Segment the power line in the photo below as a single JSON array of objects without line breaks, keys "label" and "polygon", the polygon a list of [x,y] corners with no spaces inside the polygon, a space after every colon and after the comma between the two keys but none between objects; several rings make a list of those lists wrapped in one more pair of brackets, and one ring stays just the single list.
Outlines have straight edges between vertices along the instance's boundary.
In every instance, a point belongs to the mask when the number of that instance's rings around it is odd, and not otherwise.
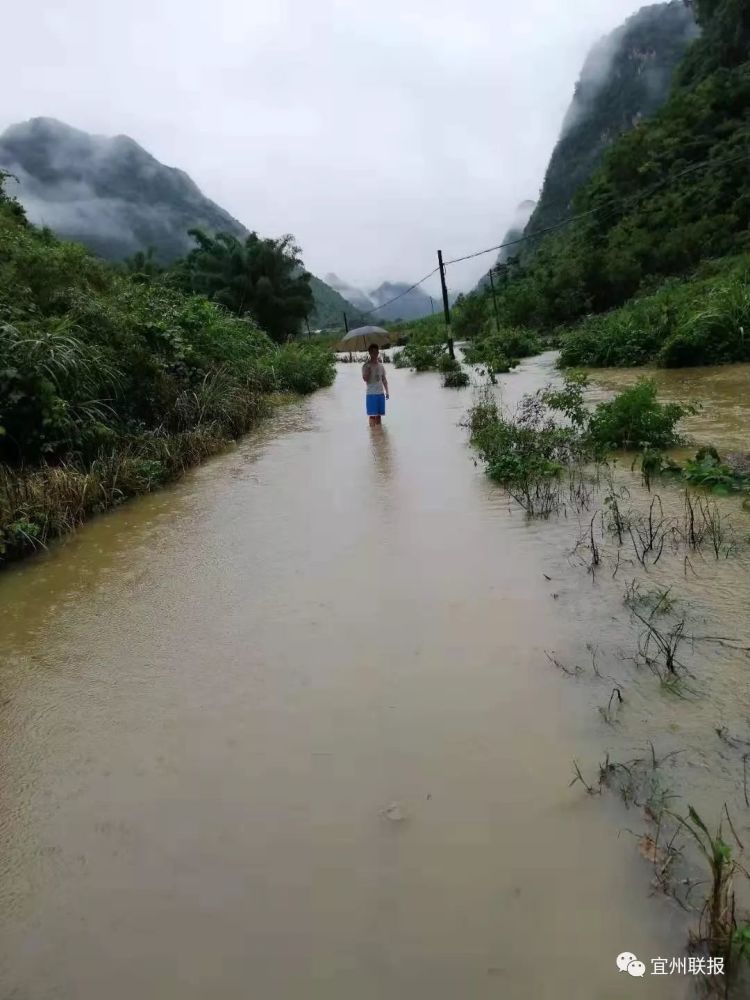
[{"label": "power line", "polygon": [[[611,208],[606,217],[619,207],[624,208],[631,204],[648,197],[668,184],[686,175],[701,169],[745,160],[750,154],[750,150],[744,150],[739,154],[721,158],[707,159],[691,165],[683,170],[664,178],[647,190],[636,193],[625,199],[610,198]],[[567,218],[553,225],[522,236],[516,240],[507,241],[496,246],[474,252],[461,257],[452,259],[444,262],[444,267],[524,243],[601,212],[608,207],[609,202],[605,201],[597,207]],[[418,287],[439,271],[437,267],[405,290],[385,302],[366,311],[359,311],[363,317],[376,313],[402,298]]]},{"label": "power line", "polygon": [[[508,241],[497,246],[482,250],[444,262],[446,266],[457,263],[516,245],[538,237],[600,212],[606,207],[606,202],[597,207],[567,218],[552,226],[524,235],[516,240]],[[639,192],[619,202],[620,206],[625,207],[629,204],[650,196],[661,188],[685,175],[707,167],[715,166],[725,163],[738,162],[748,157],[748,150],[744,150],[741,154],[724,158],[709,159],[692,165],[677,173],[664,178],[655,185],[643,192]],[[613,197],[610,201],[617,202]]]},{"label": "power line", "polygon": [[408,294],[422,284],[436,273],[440,268],[435,268],[428,274],[405,290],[400,293],[391,299],[369,310],[362,312],[361,315],[366,316],[378,312],[384,308]]}]

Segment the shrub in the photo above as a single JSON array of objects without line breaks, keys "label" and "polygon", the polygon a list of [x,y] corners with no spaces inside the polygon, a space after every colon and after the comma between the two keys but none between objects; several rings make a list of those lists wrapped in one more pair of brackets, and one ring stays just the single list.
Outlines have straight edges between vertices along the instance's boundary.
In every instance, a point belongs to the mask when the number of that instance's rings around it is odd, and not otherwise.
[{"label": "shrub", "polygon": [[438,369],[442,362],[442,358],[446,356],[446,347],[441,343],[434,344],[415,342],[410,342],[402,349],[396,357],[395,364],[397,368],[409,367],[419,372]]},{"label": "shrub", "polygon": [[739,491],[750,489],[750,474],[732,467],[722,462],[715,448],[702,448],[693,459],[686,461],[682,474],[683,478],[689,483],[707,488],[718,494],[727,494],[734,491]]},{"label": "shrub", "polygon": [[640,380],[636,385],[622,392],[611,401],[599,404],[590,418],[587,431],[589,440],[600,451],[621,448],[661,449],[676,445],[680,440],[676,430],[677,423],[686,413],[691,412],[690,408],[674,403],[662,404],[658,403],[656,383],[651,380]]},{"label": "shrub", "polygon": [[587,365],[602,367],[632,367],[655,361],[666,367],[682,367],[750,360],[750,256],[719,261],[712,267],[705,267],[691,280],[669,281],[651,294],[631,301],[621,308],[605,314],[590,317],[575,328],[563,334],[560,363],[563,367]]},{"label": "shrub", "polygon": [[459,362],[454,358],[452,358],[447,352],[439,357],[437,367],[439,372],[446,374],[461,371]]},{"label": "shrub", "polygon": [[490,333],[467,345],[464,351],[464,356],[467,363],[485,365],[490,372],[498,374],[507,372],[518,363],[517,359],[539,353],[543,350],[543,344],[537,335],[532,331],[516,329],[500,329],[502,330]]},{"label": "shrub", "polygon": [[443,387],[450,388],[461,388],[469,385],[470,379],[468,373],[461,369],[445,372],[443,379]]},{"label": "shrub", "polygon": [[291,344],[283,345],[269,359],[270,366],[276,375],[276,390],[308,394],[321,387],[331,385],[335,378],[335,356],[331,350],[321,347],[309,347],[304,344]]},{"label": "shrub", "polygon": [[231,316],[222,306],[174,288],[170,274],[133,274],[95,259],[83,248],[30,225],[16,206],[2,197],[0,172],[0,562],[70,530],[93,513],[173,478],[247,431],[265,411],[267,395],[274,391],[307,393],[334,381],[336,360],[326,345],[290,343],[278,348],[253,320]]},{"label": "shrub", "polygon": [[487,392],[469,413],[469,422],[473,443],[487,467],[488,475],[503,486],[516,501],[531,515],[548,516],[560,506],[559,480],[563,471],[573,463],[584,461],[588,456],[588,446],[581,429],[571,419],[563,426],[556,420],[556,413],[577,413],[582,403],[584,380],[578,378],[558,389],[548,388],[524,397],[514,414],[500,412],[492,395]]}]

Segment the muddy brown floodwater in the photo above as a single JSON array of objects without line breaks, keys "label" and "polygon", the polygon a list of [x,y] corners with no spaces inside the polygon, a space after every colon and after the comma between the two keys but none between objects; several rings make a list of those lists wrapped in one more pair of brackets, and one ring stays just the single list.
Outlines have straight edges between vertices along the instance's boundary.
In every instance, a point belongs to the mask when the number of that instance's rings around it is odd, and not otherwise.
[{"label": "muddy brown floodwater", "polygon": [[[608,728],[593,707],[607,699],[590,680],[573,681],[549,665],[545,649],[566,660],[595,634],[604,647],[618,626],[622,589],[597,588],[582,569],[564,565],[566,523],[527,523],[474,465],[460,421],[472,393],[443,391],[436,376],[390,371],[393,399],[382,433],[367,428],[357,366],[341,366],[336,386],[279,413],[263,430],[170,488],[95,520],[65,544],[0,576],[0,996],[5,1000],[302,1000],[577,999],[685,996],[685,977],[652,978],[650,958],[683,954],[688,919],[662,896],[650,897],[650,872],[624,828],[640,823],[613,795],[591,798],[569,785],[574,757],[590,770],[611,744],[634,745],[646,729],[698,739],[698,727],[681,702],[659,715],[651,676],[633,679],[621,729]],[[500,382],[509,401],[542,385],[553,373],[553,357],[543,355]],[[615,968],[622,951],[635,952],[648,968],[640,983]]]}]

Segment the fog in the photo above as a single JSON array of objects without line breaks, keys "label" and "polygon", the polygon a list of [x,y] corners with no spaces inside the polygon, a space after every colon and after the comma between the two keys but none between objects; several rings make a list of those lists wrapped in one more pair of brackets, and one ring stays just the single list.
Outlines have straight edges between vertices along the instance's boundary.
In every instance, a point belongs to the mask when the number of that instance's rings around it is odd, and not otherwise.
[{"label": "fog", "polygon": [[[475,0],[459,5],[438,0],[365,4],[338,0],[216,1],[208,6],[193,0],[134,1],[116,7],[89,0],[7,6],[2,17],[6,41],[0,73],[0,128],[37,115],[52,116],[96,134],[128,134],[163,162],[184,169],[207,195],[250,228],[270,237],[292,231],[303,248],[306,265],[317,274],[333,272],[350,284],[371,289],[385,280],[413,282],[433,268],[438,246],[451,258],[499,243],[523,200],[536,198],[583,63],[593,44],[642,5],[636,0],[527,0],[523,3]],[[471,286],[493,261],[493,254],[450,269],[449,280],[455,290]]]}]

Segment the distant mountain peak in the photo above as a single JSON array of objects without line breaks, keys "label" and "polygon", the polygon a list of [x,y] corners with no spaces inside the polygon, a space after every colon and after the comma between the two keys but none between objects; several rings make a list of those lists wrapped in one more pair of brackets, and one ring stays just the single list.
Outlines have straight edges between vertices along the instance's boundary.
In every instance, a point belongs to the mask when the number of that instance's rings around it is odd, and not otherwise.
[{"label": "distant mountain peak", "polygon": [[699,33],[692,10],[681,0],[644,6],[621,25],[594,45],[585,60],[548,167],[538,204],[527,226],[527,232],[533,232],[557,223],[570,213],[575,194],[590,178],[600,164],[605,151],[620,135],[657,111],[667,99],[675,71],[690,43]]},{"label": "distant mountain peak", "polygon": [[[0,166],[19,179],[9,187],[24,207],[32,222],[47,226],[63,237],[81,242],[99,256],[116,261],[153,246],[162,261],[169,262],[184,255],[195,245],[187,230],[198,227],[210,233],[227,232],[242,240],[249,232],[236,218],[205,196],[185,171],[161,163],[135,140],[124,134],[112,136],[93,135],[51,117],[40,116],[10,126],[0,136]],[[343,311],[349,308],[354,316],[357,309],[317,278],[312,284],[317,308],[310,321],[318,326],[343,325]]]}]

